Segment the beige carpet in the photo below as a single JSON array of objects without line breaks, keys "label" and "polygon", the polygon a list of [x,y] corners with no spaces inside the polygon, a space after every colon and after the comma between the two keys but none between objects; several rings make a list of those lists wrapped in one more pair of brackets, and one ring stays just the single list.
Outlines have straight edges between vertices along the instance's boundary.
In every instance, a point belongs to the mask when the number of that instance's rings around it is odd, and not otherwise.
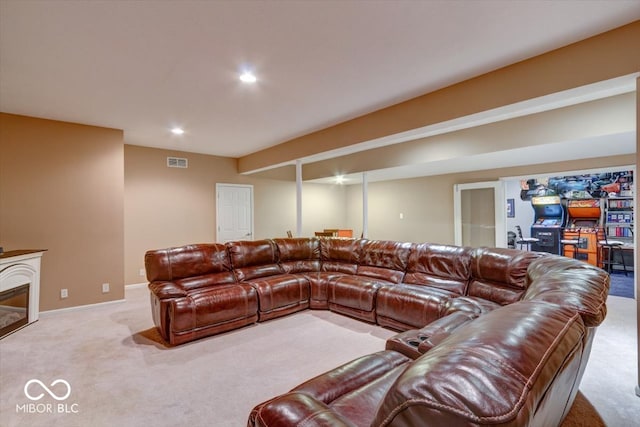
[{"label": "beige carpet", "polygon": [[[384,349],[384,340],[395,333],[326,311],[308,311],[170,349],[163,345],[152,325],[146,288],[127,289],[126,302],[73,311],[44,314],[38,322],[0,340],[0,426],[8,426],[213,426],[245,426],[249,412],[254,405],[292,388],[304,380],[364,354]],[[617,409],[600,407],[588,390],[583,390],[563,427],[586,426],[624,426],[640,417],[640,397],[630,401],[638,404],[638,411],[620,415]],[[44,395],[39,401],[30,401],[25,394],[25,386],[28,382],[27,393],[33,397]],[[606,329],[602,328],[595,340],[606,338]],[[68,390],[70,395],[64,400],[57,401],[54,396],[63,397]],[[70,391],[62,381],[52,385],[58,379],[67,381]]]}]

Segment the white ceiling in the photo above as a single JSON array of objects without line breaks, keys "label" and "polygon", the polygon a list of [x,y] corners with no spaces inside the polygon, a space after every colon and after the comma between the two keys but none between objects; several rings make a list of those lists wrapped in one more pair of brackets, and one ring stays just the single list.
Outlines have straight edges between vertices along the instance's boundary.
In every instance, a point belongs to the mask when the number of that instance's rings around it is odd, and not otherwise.
[{"label": "white ceiling", "polygon": [[[640,19],[640,0],[593,1],[416,1],[310,1],[26,1],[0,0],[0,111],[123,129],[125,142],[130,144],[236,157],[241,156],[544,52]],[[254,68],[260,81],[251,87],[239,83],[237,74],[244,65]],[[186,134],[176,138],[168,130],[176,124],[185,128]]]}]

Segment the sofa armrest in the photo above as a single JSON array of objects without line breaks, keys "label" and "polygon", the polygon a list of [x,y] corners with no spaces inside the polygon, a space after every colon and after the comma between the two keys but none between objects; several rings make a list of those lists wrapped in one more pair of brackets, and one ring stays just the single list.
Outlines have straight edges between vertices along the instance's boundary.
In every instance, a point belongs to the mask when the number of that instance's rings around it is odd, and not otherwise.
[{"label": "sofa armrest", "polygon": [[418,338],[420,342],[418,349],[420,353],[424,353],[436,346],[445,339],[449,337],[454,331],[470,322],[479,316],[477,314],[460,311],[461,312],[454,312],[433,322],[421,329],[420,329]]},{"label": "sofa armrest", "polygon": [[407,426],[416,420],[428,420],[428,425],[439,426],[483,425],[487,426],[560,425],[566,408],[571,406],[574,396],[574,385],[578,382],[583,356],[586,329],[580,316],[568,307],[560,307],[540,301],[524,301],[511,304],[481,316],[458,330],[446,340],[410,364],[398,378],[385,396],[371,425],[382,427]]},{"label": "sofa armrest", "polygon": [[382,377],[395,368],[411,361],[407,356],[394,351],[380,351],[359,358],[347,363],[328,372],[317,376],[296,387],[292,392],[299,392],[312,396],[321,402],[329,404],[342,396],[360,388]]},{"label": "sofa armrest", "polygon": [[386,343],[386,349],[396,351],[414,359],[419,357],[437,345],[452,334],[455,331],[478,317],[478,314],[464,311],[457,311],[439,319],[418,330],[414,329],[400,333],[388,339]]},{"label": "sofa armrest", "polygon": [[353,424],[334,411],[324,403],[306,394],[297,392],[292,392],[280,396],[257,407],[252,411],[248,421],[248,427],[273,427],[307,425],[317,427],[354,427]]},{"label": "sofa armrest", "polygon": [[187,295],[187,291],[173,282],[160,281],[156,282],[153,282],[148,285],[149,290],[159,299],[179,298]]}]

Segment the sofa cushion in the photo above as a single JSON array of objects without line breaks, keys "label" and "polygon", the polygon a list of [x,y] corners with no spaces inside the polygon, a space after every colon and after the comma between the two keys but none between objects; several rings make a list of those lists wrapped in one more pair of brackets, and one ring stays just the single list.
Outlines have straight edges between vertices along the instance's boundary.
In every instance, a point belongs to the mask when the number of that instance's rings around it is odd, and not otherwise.
[{"label": "sofa cushion", "polygon": [[423,326],[441,317],[448,301],[457,296],[455,293],[437,288],[420,285],[411,285],[403,283],[380,287],[376,297],[376,320],[379,325],[398,330],[404,330]]},{"label": "sofa cushion", "polygon": [[333,272],[325,272],[321,271],[319,272],[310,272],[300,273],[309,281],[310,289],[310,308],[315,309],[328,309],[328,286],[329,282],[341,276],[345,276],[345,273]]},{"label": "sofa cushion", "polygon": [[464,295],[466,291],[471,275],[471,248],[427,243],[422,243],[414,246],[409,256],[406,274],[403,280],[404,283],[434,287],[453,292],[459,295]]},{"label": "sofa cushion", "polygon": [[281,266],[286,273],[316,272],[320,270],[320,241],[315,238],[290,238],[286,239],[273,239],[278,249],[278,259]]},{"label": "sofa cushion", "polygon": [[327,272],[339,272],[349,274],[355,274],[357,270],[361,249],[362,241],[357,239],[320,238],[321,260],[321,270]]},{"label": "sofa cushion", "polygon": [[351,275],[344,275],[335,277],[329,281],[328,290],[328,297],[330,306],[335,305],[352,308],[364,312],[369,312],[373,314],[370,321],[375,321],[375,315],[373,311],[375,307],[375,301],[377,290],[385,284],[391,285],[392,283],[387,282],[367,277]]},{"label": "sofa cushion", "polygon": [[411,249],[411,243],[407,243],[388,241],[365,240],[363,243],[356,275],[363,276],[384,280],[388,282],[399,283],[403,279]]},{"label": "sofa cushion", "polygon": [[309,283],[302,275],[282,274],[241,282],[252,286],[258,292],[259,312],[259,320],[261,321],[277,317],[307,308],[309,305]]},{"label": "sofa cushion", "polygon": [[231,285],[222,285],[198,292],[192,292],[185,298],[176,300],[176,304],[172,307],[173,321],[171,327],[173,332],[177,332],[201,328],[212,325],[253,316],[257,313],[258,304],[255,289],[245,284],[233,284]]},{"label": "sofa cushion", "polygon": [[586,329],[579,315],[569,309],[538,301],[522,301],[503,307],[478,318],[457,329],[455,333],[409,365],[384,397],[374,420],[375,426],[412,426],[416,419],[429,420],[429,425],[560,425],[565,408],[571,402],[574,383],[579,374]]},{"label": "sofa cushion", "polygon": [[243,281],[285,273],[278,263],[276,244],[271,240],[263,239],[265,240],[230,242],[226,244],[233,269],[238,281]]},{"label": "sofa cushion", "polygon": [[502,305],[509,304],[521,299],[528,285],[527,274],[527,268],[532,261],[542,256],[540,253],[501,248],[478,248],[472,251],[471,264],[471,280],[468,288],[467,295],[492,301]]}]

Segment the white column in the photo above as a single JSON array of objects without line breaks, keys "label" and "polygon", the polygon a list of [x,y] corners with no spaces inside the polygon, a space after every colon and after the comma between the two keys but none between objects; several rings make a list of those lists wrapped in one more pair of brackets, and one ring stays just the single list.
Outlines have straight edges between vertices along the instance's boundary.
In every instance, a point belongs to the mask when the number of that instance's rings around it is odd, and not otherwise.
[{"label": "white column", "polygon": [[368,188],[367,173],[363,171],[362,176],[362,188],[363,210],[363,220],[362,222],[363,226],[362,237],[367,239],[368,235]]},{"label": "white column", "polygon": [[[638,280],[638,268],[640,265],[640,251],[638,247],[638,240],[637,233],[637,225],[634,235],[634,243],[635,261],[633,274],[635,275],[636,290],[635,294],[637,307],[637,313],[640,313],[640,280]],[[640,82],[640,78],[636,78],[636,112],[637,116],[636,123],[636,165],[640,164]],[[634,176],[634,186],[635,190],[634,199],[634,214],[635,223],[638,224],[638,212],[640,212],[640,198],[638,194],[637,173],[639,168],[636,166],[636,176]],[[637,354],[640,355],[640,314],[637,316]],[[639,355],[638,360],[637,384],[635,388],[636,395],[640,397],[640,357]]]},{"label": "white column", "polygon": [[302,232],[302,164],[301,160],[296,160],[296,237],[301,236]]}]

